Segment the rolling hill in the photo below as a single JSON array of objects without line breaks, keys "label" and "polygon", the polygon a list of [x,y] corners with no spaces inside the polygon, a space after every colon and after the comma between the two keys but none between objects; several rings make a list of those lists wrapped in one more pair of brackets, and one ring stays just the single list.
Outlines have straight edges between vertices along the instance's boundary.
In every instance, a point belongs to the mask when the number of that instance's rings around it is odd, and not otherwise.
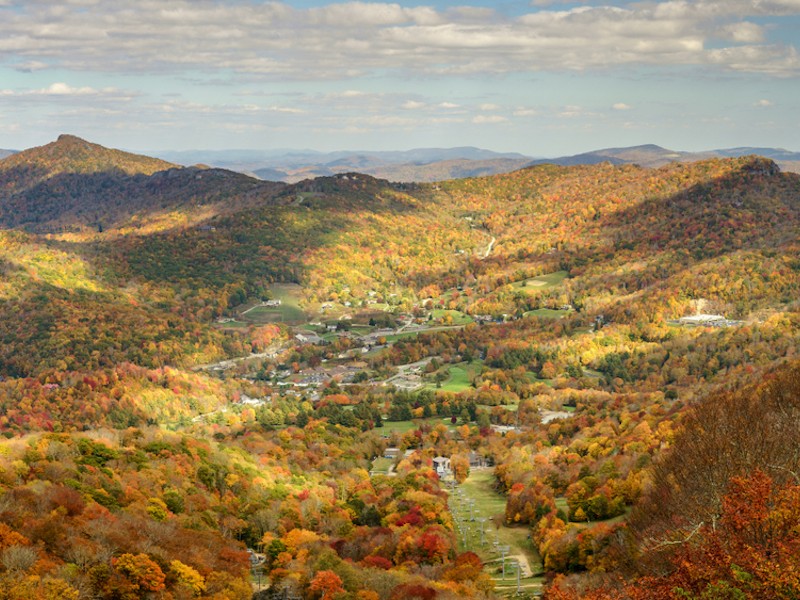
[{"label": "rolling hill", "polygon": [[168,159],[185,165],[202,163],[256,175],[264,180],[295,183],[304,179],[327,176],[350,172],[358,172],[398,182],[427,182],[460,177],[485,175],[511,171],[525,165],[530,159],[518,153],[500,153],[473,147],[452,148],[423,148],[404,151],[383,151],[355,152],[341,151],[325,153],[302,150],[253,151],[255,150],[163,152],[158,154]]},{"label": "rolling hill", "polygon": [[[395,183],[363,173],[340,172],[291,184],[272,183],[220,168],[181,167],[62,136],[55,143],[0,160],[0,435],[0,551],[0,588],[21,597],[141,597],[142,590],[171,597],[251,598],[254,578],[269,577],[273,592],[310,596],[324,586],[363,598],[488,598],[503,586],[478,539],[513,535],[531,566],[526,590],[550,584],[555,598],[616,598],[613,592],[662,586],[666,598],[710,563],[692,552],[704,548],[720,562],[714,578],[747,589],[797,566],[798,488],[786,488],[799,468],[796,441],[797,349],[800,339],[800,175],[782,172],[772,159],[756,156],[670,162],[657,168],[613,161],[660,161],[670,152],[656,147],[614,150],[614,159],[588,165],[537,164],[509,173],[425,183]],[[782,524],[780,553],[756,537],[720,560],[720,548],[750,531],[736,520],[735,492],[750,482],[775,500],[769,522]],[[447,493],[431,466],[433,456],[450,456],[459,490],[478,490],[466,480],[473,452],[494,462],[477,520],[462,493]],[[300,323],[244,320],[244,313],[287,290]],[[373,468],[388,447],[412,450],[395,463],[392,477]],[[405,391],[389,381],[415,366],[420,388]],[[721,314],[713,326],[679,319],[697,312]],[[371,165],[370,160],[337,158],[336,169]],[[784,570],[761,569],[763,559],[780,556]],[[305,343],[297,332],[325,335],[325,344]],[[585,592],[606,577],[613,591]],[[730,567],[742,558],[754,575]],[[699,545],[682,550],[689,534]],[[455,159],[446,169],[469,168]]]},{"label": "rolling hill", "polygon": [[750,155],[759,155],[774,160],[783,171],[800,172],[800,153],[774,148],[744,147],[697,152],[675,151],[651,144],[636,146],[601,149],[570,156],[532,159],[516,153],[498,153],[473,147],[451,148],[429,148],[391,152],[353,152],[341,151],[326,153],[303,150],[285,150],[263,151],[247,150],[163,152],[158,154],[169,160],[185,165],[201,163],[250,174],[266,180],[293,183],[305,179],[355,171],[392,181],[405,182],[433,182],[451,179],[508,173],[526,166],[541,164],[554,164],[569,166],[604,163],[618,164],[636,164],[647,167],[659,167],[672,162],[691,162],[713,158],[732,158]]},{"label": "rolling hill", "polygon": [[[57,140],[44,146],[28,149],[11,155],[0,162],[0,171],[14,175],[18,178],[14,189],[35,184],[54,175],[72,174],[83,174],[116,171],[129,175],[140,174],[150,174],[177,166],[158,159],[107,148],[68,134],[61,134]],[[20,173],[25,167],[29,168],[28,177],[23,179]]]},{"label": "rolling hill", "polygon": [[138,227],[157,217],[167,216],[178,208],[182,208],[184,216],[190,215],[192,209],[222,202],[229,207],[235,206],[238,199],[258,190],[272,190],[275,186],[257,181],[242,174],[220,169],[184,168],[161,160],[105,148],[70,135],[62,135],[54,143],[20,152],[0,161],[0,224],[9,227],[22,227],[37,232],[76,231],[114,227],[136,216],[144,216],[145,220],[134,225]]},{"label": "rolling hill", "polygon": [[602,149],[576,155],[530,161],[529,165],[546,164],[556,164],[564,166],[570,166],[608,162],[615,165],[624,164],[636,164],[647,167],[659,167],[672,162],[692,162],[717,158],[737,158],[750,155],[757,155],[774,160],[783,171],[800,172],[800,153],[787,151],[782,149],[745,147],[711,150],[703,152],[690,152],[669,150],[653,144],[632,147],[612,148]]},{"label": "rolling hill", "polygon": [[[271,280],[302,283],[309,298],[323,299],[345,285],[353,298],[363,300],[368,292],[395,287],[411,303],[426,286],[455,287],[476,280],[484,291],[469,310],[476,311],[499,301],[505,310],[519,310],[523,301],[498,292],[498,281],[548,268],[573,272],[573,293],[598,309],[611,310],[615,301],[631,301],[665,293],[679,285],[697,288],[697,295],[713,297],[733,311],[731,289],[706,290],[707,285],[671,279],[691,276],[703,283],[721,260],[769,271],[775,261],[766,250],[788,257],[797,238],[797,175],[781,173],[773,161],[751,157],[670,163],[656,170],[632,165],[534,166],[508,174],[446,181],[438,184],[397,184],[367,175],[339,174],[288,185],[261,181],[224,169],[172,168],[156,172],[165,163],[102,148],[65,135],[53,144],[21,153],[0,163],[7,191],[0,195],[0,223],[39,232],[75,232],[101,243],[122,272],[156,280],[200,280],[211,286],[238,285],[251,292]],[[665,155],[663,149],[651,146],[615,152],[619,160]],[[751,294],[739,295],[738,313],[755,309],[761,301],[747,301],[760,287],[751,285]],[[599,303],[599,286],[618,290]],[[618,274],[627,264],[638,265],[631,274]],[[490,256],[478,261],[493,238]],[[36,179],[26,176],[32,172],[47,173]],[[92,237],[101,229],[107,241]]]}]

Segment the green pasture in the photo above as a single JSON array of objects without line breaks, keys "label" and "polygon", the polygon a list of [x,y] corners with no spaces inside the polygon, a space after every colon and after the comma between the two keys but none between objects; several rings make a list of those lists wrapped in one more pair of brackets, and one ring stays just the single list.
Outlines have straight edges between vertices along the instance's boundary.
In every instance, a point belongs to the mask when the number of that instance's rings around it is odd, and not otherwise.
[{"label": "green pasture", "polygon": [[216,324],[217,327],[223,329],[241,329],[250,327],[253,324],[241,321],[231,321],[228,322]]},{"label": "green pasture", "polygon": [[388,458],[382,457],[378,457],[373,461],[372,466],[372,471],[376,473],[388,473],[390,467],[394,462],[394,460]]},{"label": "green pasture", "polygon": [[457,426],[461,424],[460,420],[456,425],[451,424],[451,417],[441,417],[437,416],[428,418],[399,421],[383,421],[383,427],[375,430],[377,432],[382,435],[390,435],[394,432],[401,434],[417,429],[421,425],[426,424],[432,427],[442,424],[452,430]]},{"label": "green pasture", "polygon": [[562,284],[568,275],[568,271],[558,271],[556,272],[542,275],[512,283],[512,287],[516,289],[533,291],[540,290],[550,289]]},{"label": "green pasture", "polygon": [[396,341],[400,339],[415,337],[419,335],[420,331],[410,331],[406,332],[402,332],[398,334],[390,334],[385,336],[387,342],[392,342]]},{"label": "green pasture", "polygon": [[395,433],[403,434],[409,431],[416,429],[419,425],[412,420],[400,421],[388,421],[384,419],[383,423],[383,427],[375,430],[383,435],[391,435],[391,433]]},{"label": "green pasture", "polygon": [[449,316],[452,320],[452,325],[466,325],[475,321],[469,315],[457,310],[435,309],[431,313],[432,319],[435,321],[442,320]]},{"label": "green pasture", "polygon": [[541,308],[539,309],[532,310],[524,313],[523,316],[527,317],[530,316],[536,316],[542,318],[561,318],[570,313],[568,312],[570,311],[545,308]]},{"label": "green pasture", "polygon": [[480,373],[482,366],[482,361],[474,361],[470,363],[463,363],[445,368],[449,378],[442,382],[441,386],[437,388],[435,383],[427,383],[426,388],[456,393],[466,390],[471,388],[471,383],[475,376]]},{"label": "green pasture", "polygon": [[307,321],[307,315],[300,307],[300,299],[301,289],[299,285],[293,284],[272,284],[269,289],[271,299],[281,300],[281,305],[276,307],[259,306],[243,314],[242,318],[250,322],[259,323],[282,322],[299,324]]},{"label": "green pasture", "polygon": [[375,330],[375,326],[365,325],[353,325],[349,328],[351,332],[358,335],[366,335],[370,333]]},{"label": "green pasture", "polygon": [[455,366],[448,369],[449,379],[443,382],[440,389],[444,391],[455,392],[460,392],[471,387],[470,374],[467,368],[459,366]]},{"label": "green pasture", "polygon": [[[515,412],[518,410],[519,404],[499,404],[498,406],[510,412]],[[496,406],[494,405],[480,404],[476,406],[485,410],[490,411]]]}]

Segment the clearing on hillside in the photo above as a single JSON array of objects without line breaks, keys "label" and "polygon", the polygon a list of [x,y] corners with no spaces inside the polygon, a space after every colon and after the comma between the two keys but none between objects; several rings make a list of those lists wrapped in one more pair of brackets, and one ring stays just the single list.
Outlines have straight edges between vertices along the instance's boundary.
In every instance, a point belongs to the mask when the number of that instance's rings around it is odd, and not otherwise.
[{"label": "clearing on hillside", "polygon": [[470,363],[463,362],[456,365],[443,367],[443,371],[446,375],[447,379],[442,380],[441,385],[437,388],[436,384],[432,383],[427,384],[426,388],[433,389],[439,389],[443,391],[458,393],[471,388],[474,377],[480,373],[483,361],[474,361]]},{"label": "clearing on hillside", "polygon": [[526,317],[531,316],[536,316],[542,318],[548,319],[552,319],[561,318],[569,314],[569,310],[562,310],[546,308],[540,308],[535,310],[527,311],[522,315]]},{"label": "clearing on hillside", "polygon": [[278,306],[257,305],[241,313],[240,318],[246,321],[254,323],[268,323],[281,322],[289,324],[301,324],[308,320],[305,312],[299,306],[302,289],[298,284],[272,284],[269,289],[272,300],[281,301]]},{"label": "clearing on hillside", "polygon": [[533,291],[549,289],[561,285],[568,275],[568,271],[558,271],[548,274],[542,275],[512,283],[513,288],[534,292]]},{"label": "clearing on hillside", "polygon": [[[543,580],[541,559],[532,543],[527,526],[506,526],[504,521],[506,498],[493,489],[494,478],[491,469],[473,469],[466,480],[450,494],[449,504],[456,523],[460,551],[471,550],[481,557],[488,572],[494,577],[498,593],[516,593],[516,569],[520,571],[520,591],[540,591]],[[505,578],[503,578],[503,554],[505,554]]]}]

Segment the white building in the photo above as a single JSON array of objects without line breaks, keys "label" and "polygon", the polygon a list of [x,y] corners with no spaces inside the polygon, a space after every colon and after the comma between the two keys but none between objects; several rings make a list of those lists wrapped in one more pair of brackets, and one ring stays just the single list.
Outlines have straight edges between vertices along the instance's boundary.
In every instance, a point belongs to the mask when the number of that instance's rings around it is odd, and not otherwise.
[{"label": "white building", "polygon": [[450,459],[442,456],[438,456],[433,459],[433,464],[437,474],[441,477],[443,477],[450,474],[451,468]]}]

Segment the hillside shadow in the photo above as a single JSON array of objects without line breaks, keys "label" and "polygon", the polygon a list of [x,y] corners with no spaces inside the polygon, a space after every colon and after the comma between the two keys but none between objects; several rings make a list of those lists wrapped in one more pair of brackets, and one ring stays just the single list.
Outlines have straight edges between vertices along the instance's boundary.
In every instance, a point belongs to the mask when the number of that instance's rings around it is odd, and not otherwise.
[{"label": "hillside shadow", "polygon": [[[646,298],[658,296],[648,307],[650,315],[674,313],[674,308],[685,305],[689,298],[721,297],[741,315],[768,303],[789,302],[791,284],[797,285],[799,262],[792,247],[800,237],[800,175],[780,173],[773,161],[754,156],[736,160],[735,165],[720,160],[697,165],[675,165],[659,170],[642,169],[636,180],[621,173],[619,188],[604,184],[596,201],[574,179],[582,174],[564,171],[573,178],[526,189],[525,178],[503,183],[498,196],[513,199],[492,210],[506,211],[506,224],[495,224],[497,251],[483,261],[471,260],[469,267],[478,279],[500,287],[534,267],[571,271],[567,289],[554,290],[552,295],[567,296],[585,310],[627,319],[642,315],[641,305]],[[557,198],[533,213],[526,200],[520,200],[521,214],[541,214],[534,229],[523,230],[512,226],[516,198],[525,198],[527,193],[539,203],[545,194]],[[659,187],[675,188],[685,179],[684,189],[671,193],[637,194],[639,188],[646,190],[650,179]],[[545,238],[550,246],[534,252],[526,252],[525,243],[540,245]],[[563,206],[564,229],[558,236],[547,235],[559,229],[559,206]],[[440,269],[432,278],[452,280],[452,272]],[[744,292],[732,300],[731,285],[745,285]],[[492,185],[477,188],[475,193],[490,197]],[[576,228],[570,220],[576,213],[584,219]],[[772,270],[779,271],[786,282],[777,282]],[[621,204],[615,197],[627,193],[629,199]],[[617,168],[607,167],[605,177],[612,177]],[[580,168],[596,180],[599,172]],[[748,264],[740,264],[743,254]],[[525,298],[516,299],[524,306]],[[504,252],[506,242],[512,247]]]},{"label": "hillside shadow", "polygon": [[53,233],[84,228],[108,228],[134,215],[180,208],[190,209],[262,190],[271,192],[282,185],[257,180],[245,175],[219,169],[177,168],[158,172],[148,176],[143,174],[129,175],[120,169],[115,169],[93,173],[65,173],[47,177],[47,170],[26,165],[4,171],[2,181],[6,191],[0,195],[0,225],[11,228],[23,228],[34,233]]},{"label": "hillside shadow", "polygon": [[[115,172],[84,176],[61,176],[32,188],[31,195],[67,198],[74,208],[87,198],[120,211],[163,210],[165,206],[185,206],[187,210],[209,202],[232,209],[193,224],[143,236],[132,235],[105,240],[101,236],[90,242],[59,242],[59,247],[88,259],[98,269],[107,270],[110,259],[115,278],[169,283],[186,282],[191,287],[262,286],[272,282],[304,282],[308,277],[307,254],[354,243],[351,233],[361,225],[353,218],[368,218],[370,214],[432,214],[423,187],[390,183],[364,175],[344,174],[287,185],[260,181],[226,171],[181,169],[161,172],[151,176],[125,176]],[[584,229],[594,236],[591,247],[573,238],[556,252],[525,255],[525,262],[552,265],[582,276],[572,288],[586,294],[602,289],[617,289],[632,294],[680,280],[697,265],[739,252],[780,246],[798,240],[800,176],[779,173],[771,161],[752,157],[724,175],[700,181],[677,193],[653,197],[602,215]],[[515,261],[499,254],[480,262],[466,262],[462,270],[480,268],[485,274]],[[434,282],[459,278],[452,265],[430,268],[425,277]],[[403,231],[387,232],[393,241],[403,240]],[[88,201],[81,214],[94,218]],[[626,262],[643,264],[642,268],[626,269]],[[399,276],[400,283],[408,284],[412,275]]]},{"label": "hillside shadow", "polygon": [[[602,216],[599,226],[606,231],[600,248],[564,252],[560,258],[564,267],[588,274],[580,287],[586,289],[620,289],[634,295],[629,301],[638,301],[635,293],[693,280],[690,276],[700,268],[717,272],[720,281],[744,268],[734,257],[747,253],[758,253],[762,260],[777,253],[790,251],[789,246],[800,239],[800,175],[780,173],[774,163],[766,159],[753,157],[735,171],[697,183],[678,193],[664,197],[652,197],[625,209]],[[604,264],[608,266],[593,274],[593,267]],[[675,293],[694,293],[685,289],[675,289]],[[696,281],[699,288],[708,287],[703,281]],[[723,263],[730,272],[722,272]]]},{"label": "hillside shadow", "polygon": [[[368,176],[352,173],[304,181],[293,185],[255,180],[247,176],[220,169],[175,169],[148,176],[126,176],[111,172],[89,176],[62,176],[33,188],[28,197],[49,197],[49,204],[40,208],[42,215],[22,227],[37,233],[60,233],[69,229],[70,218],[81,228],[106,229],[104,233],[91,235],[84,241],[61,239],[50,243],[67,252],[74,252],[94,265],[99,270],[105,270],[110,259],[118,280],[131,277],[143,280],[170,283],[185,281],[217,288],[260,281],[297,283],[305,280],[307,270],[302,261],[303,253],[342,243],[353,229],[353,217],[372,214],[401,213],[419,210],[418,202],[405,194],[414,184],[394,184]],[[185,211],[187,215],[201,214],[207,206],[208,217],[183,219],[154,232],[126,227],[126,235],[121,235],[104,224],[118,222],[132,214],[151,215],[169,210]],[[141,216],[136,223],[147,224],[147,217]]]}]

